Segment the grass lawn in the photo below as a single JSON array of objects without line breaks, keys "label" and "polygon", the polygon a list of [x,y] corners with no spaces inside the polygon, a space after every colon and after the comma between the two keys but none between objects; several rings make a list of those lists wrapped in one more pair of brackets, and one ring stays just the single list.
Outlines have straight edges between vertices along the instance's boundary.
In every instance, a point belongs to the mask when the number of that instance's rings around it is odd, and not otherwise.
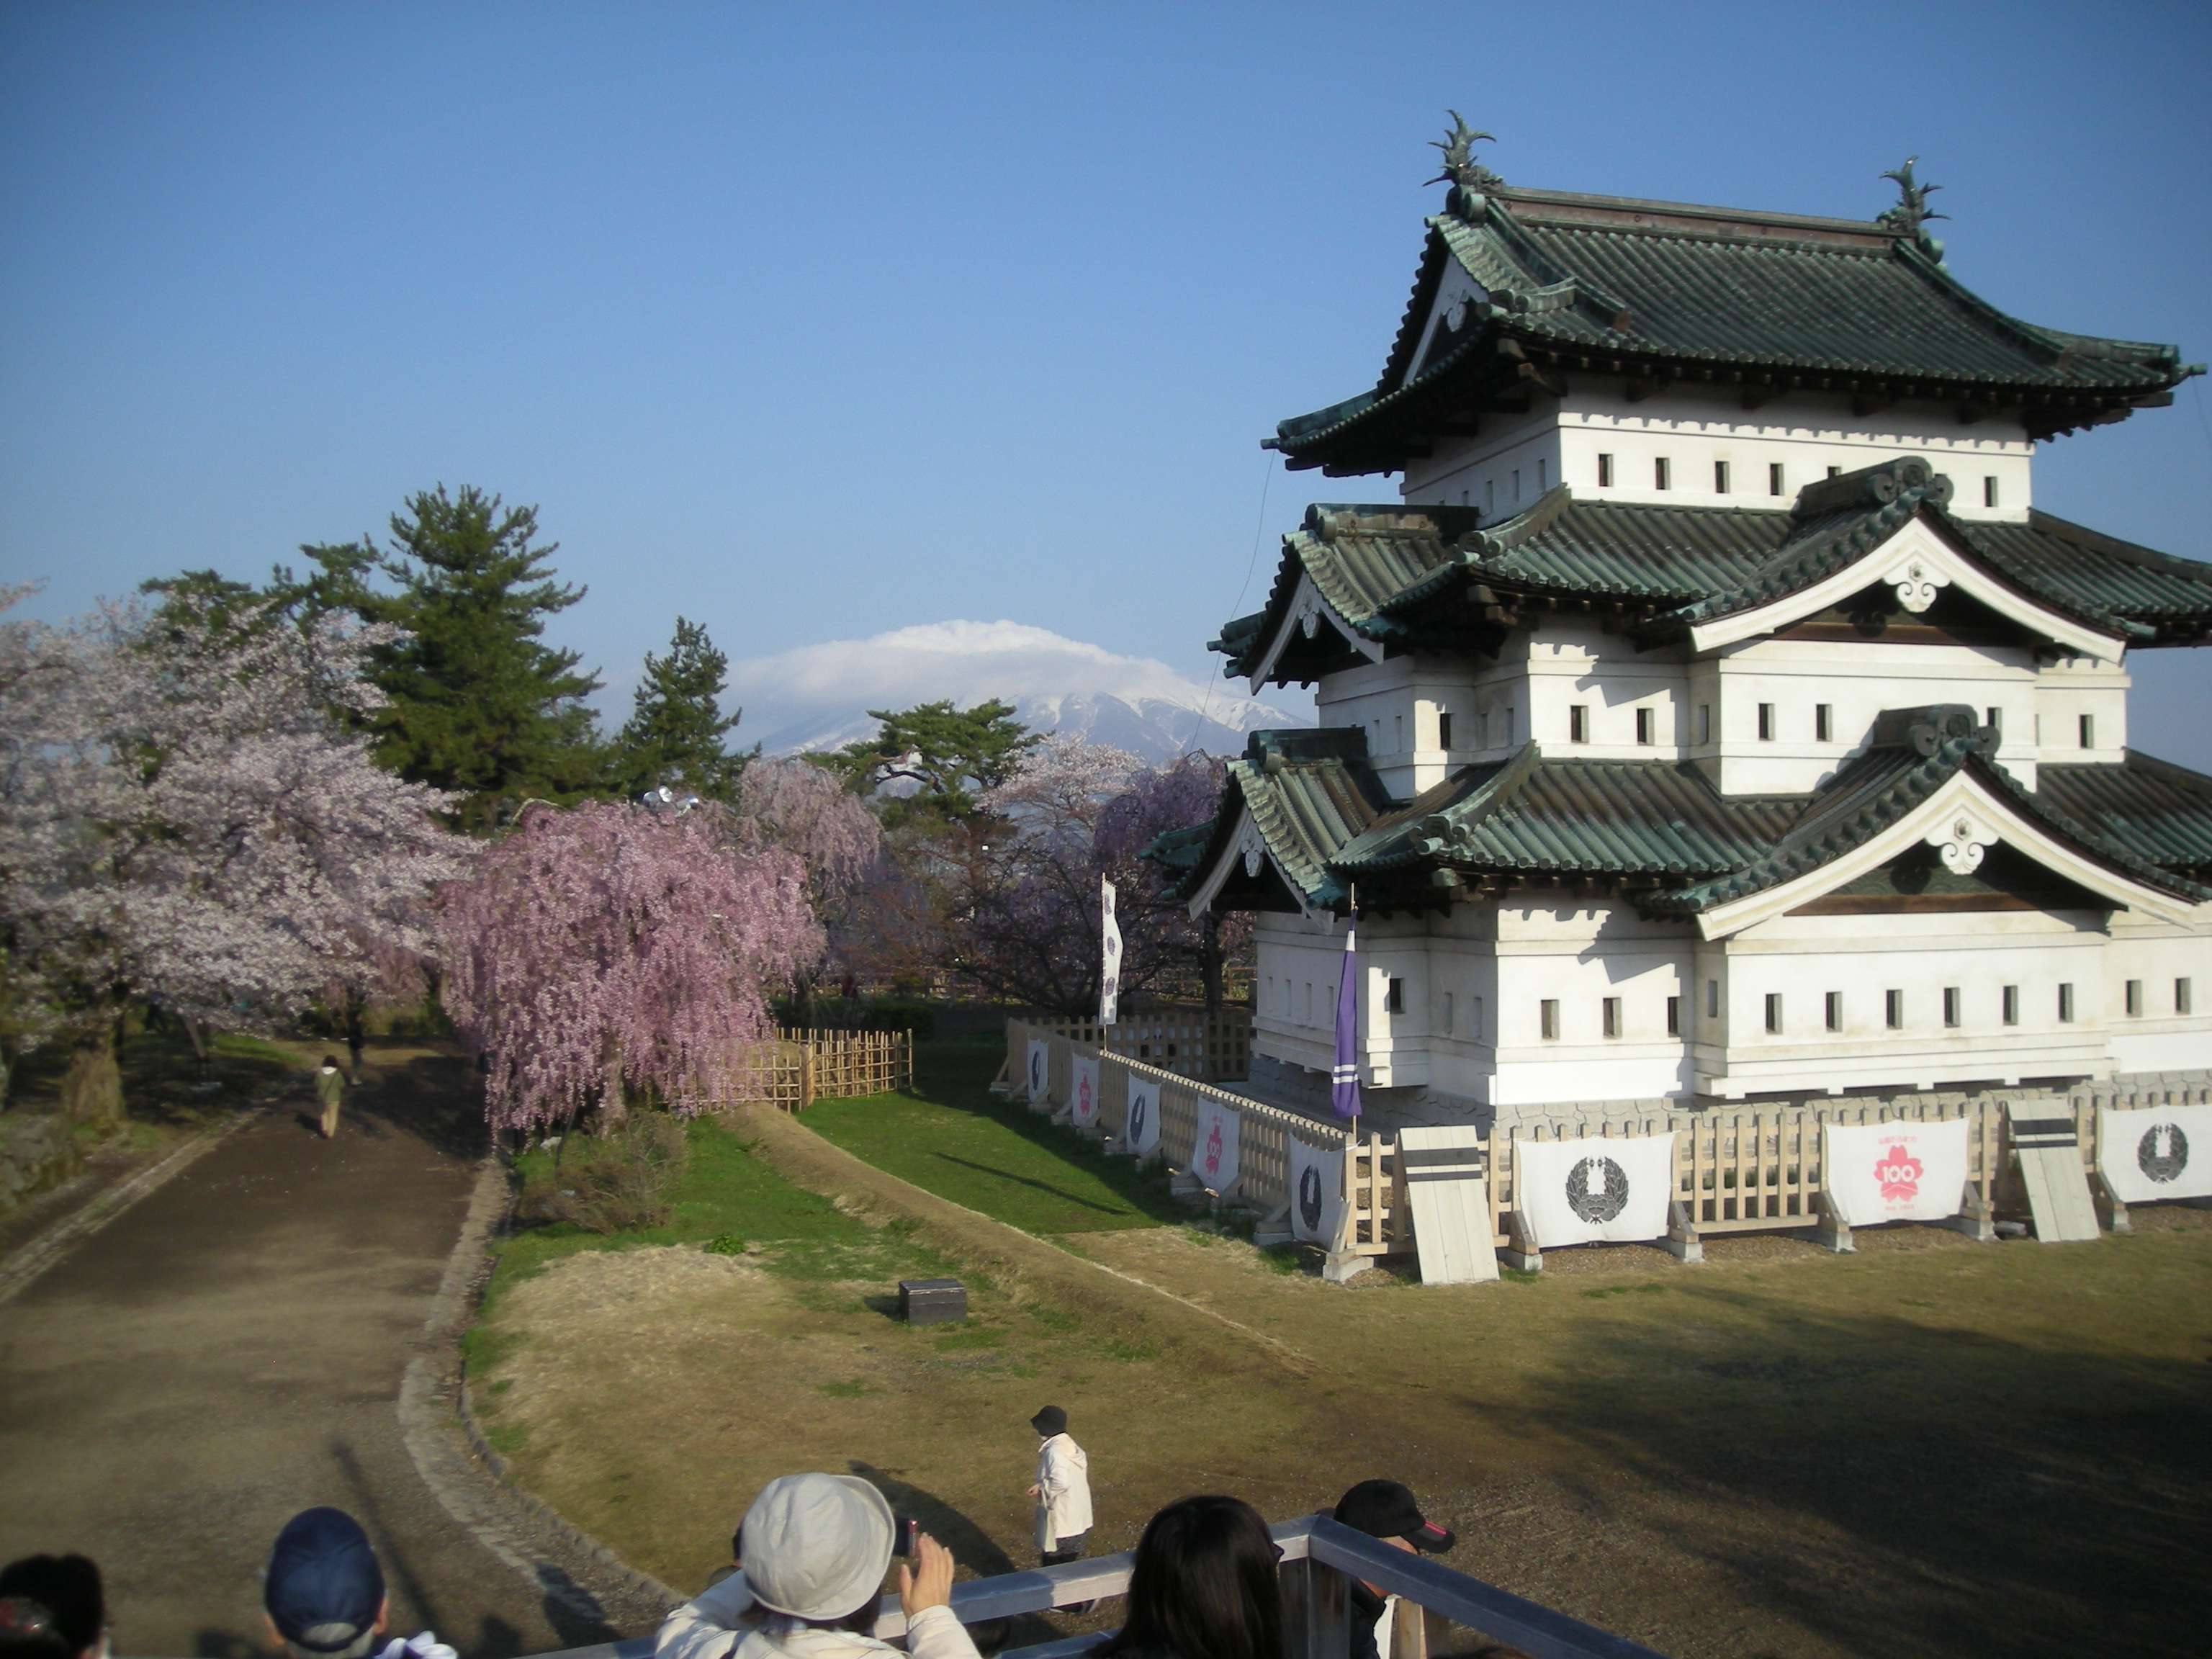
[{"label": "grass lawn", "polygon": [[[950,1271],[945,1260],[892,1229],[875,1229],[837,1208],[833,1198],[799,1189],[753,1156],[741,1136],[717,1121],[702,1118],[687,1125],[688,1153],[666,1224],[605,1235],[563,1223],[520,1228],[495,1244],[495,1268],[483,1296],[480,1319],[464,1340],[464,1352],[471,1375],[481,1371],[507,1352],[495,1316],[512,1287],[578,1254],[704,1243],[719,1254],[738,1256],[782,1280],[801,1283],[861,1282],[890,1285],[901,1277],[933,1276]],[[558,1185],[562,1149],[534,1149],[516,1160],[524,1186]]]},{"label": "grass lawn", "polygon": [[[209,1063],[203,1071],[186,1038],[173,1030],[131,1033],[120,1044],[118,1055],[128,1126],[135,1139],[145,1139],[154,1130],[196,1127],[222,1116],[264,1085],[296,1073],[311,1062],[274,1044],[242,1034],[218,1033],[210,1039]],[[49,1108],[69,1057],[66,1044],[54,1042],[26,1058],[14,1082],[15,1105]]]},{"label": "grass lawn", "polygon": [[1097,1142],[987,1091],[1005,1054],[1002,1042],[943,1042],[918,1045],[916,1087],[910,1092],[816,1103],[802,1117],[805,1127],[888,1173],[1036,1235],[1055,1236],[1150,1227],[1185,1218],[1189,1212],[1170,1200],[1166,1175],[1156,1165],[1140,1170],[1131,1158],[1107,1157]]},{"label": "grass lawn", "polygon": [[[756,1160],[727,1127],[702,1123],[671,1226],[623,1240],[525,1234],[507,1244],[487,1323],[472,1340],[471,1391],[521,1480],[632,1561],[685,1588],[703,1578],[753,1490],[773,1475],[807,1468],[864,1472],[984,1572],[1028,1562],[1029,1413],[1048,1400],[1066,1406],[1091,1456],[1100,1550],[1126,1547],[1157,1506],[1189,1491],[1231,1491],[1279,1517],[1323,1506],[1358,1478],[1400,1477],[1462,1539],[1449,1563],[1674,1655],[1831,1656],[2198,1652],[2212,1571],[2212,1215],[2173,1208],[2139,1211],[2136,1236],[2073,1246],[1978,1245],[1939,1229],[1874,1231],[1844,1259],[1782,1237],[1719,1240],[1701,1267],[1637,1246],[1560,1252],[1546,1273],[1492,1285],[1433,1288],[1379,1273],[1341,1288],[1279,1270],[1250,1246],[1185,1226],[1130,1168],[984,1092],[995,1051],[933,1044],[915,1095],[816,1105],[799,1125],[935,1194],[1048,1235],[1116,1273],[1133,1309],[1165,1291],[1298,1354],[1310,1371],[1227,1375],[1179,1348],[1133,1342],[1115,1313],[1011,1296],[969,1263],[934,1259],[896,1222],[874,1229]],[[907,1328],[894,1317],[896,1277],[950,1269],[970,1284],[972,1318],[964,1328]],[[729,1234],[738,1255],[696,1248]]]}]

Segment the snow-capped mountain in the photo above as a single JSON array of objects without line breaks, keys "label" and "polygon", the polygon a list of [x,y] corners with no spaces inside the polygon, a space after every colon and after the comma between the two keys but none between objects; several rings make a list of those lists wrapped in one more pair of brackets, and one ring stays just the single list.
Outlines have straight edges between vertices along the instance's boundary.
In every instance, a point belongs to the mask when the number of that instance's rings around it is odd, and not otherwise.
[{"label": "snow-capped mountain", "polygon": [[[1034,696],[1018,701],[1018,718],[1032,730],[1062,732],[1124,749],[1150,764],[1160,764],[1187,752],[1205,751],[1224,756],[1242,753],[1249,731],[1305,726],[1314,723],[1310,714],[1301,715],[1237,694],[1226,685],[1210,700],[1188,701],[1154,696],[1131,698],[1104,692]],[[822,752],[874,736],[878,723],[860,710],[793,724],[760,738],[764,752],[773,755]]]},{"label": "snow-capped mountain", "polygon": [[963,708],[995,696],[1014,704],[1022,721],[1035,730],[1065,732],[1124,749],[1154,764],[1200,749],[1218,754],[1240,753],[1251,730],[1311,726],[1312,712],[1252,699],[1230,681],[1200,683],[1152,659],[1123,656],[1034,627],[1010,623],[949,622],[903,629],[863,641],[832,641],[732,665],[731,692],[747,709],[742,736],[751,735],[771,754],[818,752],[872,736],[878,726],[864,711],[948,698]]}]

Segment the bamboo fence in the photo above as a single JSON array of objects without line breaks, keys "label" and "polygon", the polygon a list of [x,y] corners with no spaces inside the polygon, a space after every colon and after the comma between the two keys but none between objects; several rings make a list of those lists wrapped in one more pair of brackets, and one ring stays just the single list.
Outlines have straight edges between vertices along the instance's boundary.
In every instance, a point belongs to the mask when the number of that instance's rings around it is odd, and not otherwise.
[{"label": "bamboo fence", "polygon": [[798,1112],[818,1099],[854,1098],[891,1092],[911,1085],[914,1079],[914,1039],[909,1032],[780,1029],[775,1037],[747,1048],[733,1068],[726,1103],[763,1102]]}]

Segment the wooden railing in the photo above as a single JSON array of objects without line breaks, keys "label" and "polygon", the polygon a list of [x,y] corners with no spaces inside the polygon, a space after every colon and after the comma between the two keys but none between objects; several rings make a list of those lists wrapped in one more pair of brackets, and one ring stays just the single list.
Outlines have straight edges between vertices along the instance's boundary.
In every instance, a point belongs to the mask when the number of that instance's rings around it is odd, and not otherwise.
[{"label": "wooden railing", "polygon": [[[1269,1533],[1280,1550],[1287,1659],[1347,1659],[1353,1627],[1348,1589],[1355,1578],[1401,1598],[1392,1645],[1393,1659],[1433,1659],[1452,1650],[1455,1626],[1517,1647],[1534,1659],[1662,1659],[1653,1650],[1316,1514],[1273,1525]],[[1129,1586],[1133,1556],[1125,1553],[956,1583],[949,1596],[951,1611],[964,1625],[988,1623],[1124,1595]],[[1094,1632],[1006,1652],[999,1659],[1072,1659],[1105,1641],[1109,1632]],[[641,1638],[544,1655],[543,1659],[651,1659],[653,1640]],[[905,1635],[906,1620],[894,1595],[880,1602],[874,1636],[889,1642]]]},{"label": "wooden railing", "polygon": [[744,1053],[733,1071],[726,1103],[766,1102],[788,1110],[801,1111],[817,1099],[852,1098],[890,1092],[910,1086],[914,1079],[914,1039],[908,1032],[786,1029]]}]

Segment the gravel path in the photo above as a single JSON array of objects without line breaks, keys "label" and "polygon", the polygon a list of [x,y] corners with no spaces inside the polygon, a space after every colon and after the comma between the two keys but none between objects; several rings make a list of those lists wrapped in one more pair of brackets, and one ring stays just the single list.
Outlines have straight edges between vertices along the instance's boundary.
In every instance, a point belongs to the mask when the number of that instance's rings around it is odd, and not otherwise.
[{"label": "gravel path", "polygon": [[[448,1267],[477,1189],[481,1138],[458,1109],[465,1075],[450,1057],[395,1046],[378,1054],[365,1087],[350,1094],[339,1138],[325,1144],[313,1131],[305,1103],[281,1104],[222,1142],[42,1272],[0,1310],[0,1559],[40,1550],[79,1550],[97,1559],[107,1577],[118,1653],[236,1659],[262,1650],[258,1570],[276,1529],[301,1507],[336,1504],[363,1521],[384,1562],[398,1630],[433,1628],[473,1658],[546,1651],[634,1633],[653,1615],[598,1564],[512,1502],[466,1455],[436,1456],[459,1433],[431,1405],[446,1397],[440,1328],[453,1312]],[[413,1360],[414,1451],[402,1426],[403,1382]]]}]

